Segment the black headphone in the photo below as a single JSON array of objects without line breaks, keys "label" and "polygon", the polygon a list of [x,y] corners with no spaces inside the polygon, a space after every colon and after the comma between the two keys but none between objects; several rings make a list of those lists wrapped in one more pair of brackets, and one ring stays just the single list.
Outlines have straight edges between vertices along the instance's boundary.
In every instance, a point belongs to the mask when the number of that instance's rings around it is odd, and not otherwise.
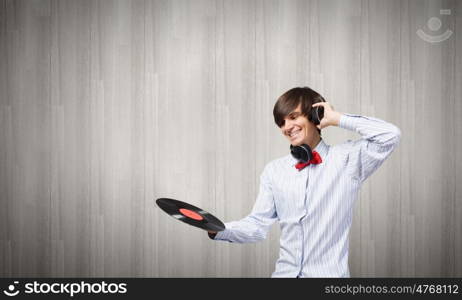
[{"label": "black headphone", "polygon": [[310,161],[313,157],[312,151],[310,147],[306,144],[301,144],[303,145],[297,146],[290,145],[290,149],[292,156],[300,162],[306,163],[306,162]]},{"label": "black headphone", "polygon": [[[312,107],[312,109],[310,110],[308,118],[309,120],[310,121],[316,125],[319,125],[321,120],[323,119],[324,113],[324,107],[320,106],[315,106],[317,107]],[[321,101],[324,102],[326,101]]]},{"label": "black headphone", "polygon": [[[310,147],[306,144],[301,144],[303,145],[297,146],[290,145],[290,150],[293,157],[299,161],[305,163],[311,160],[313,157],[312,151]],[[312,107],[309,113],[308,117],[309,121],[310,121],[316,125],[320,125],[320,120],[322,120],[324,115],[324,107],[320,106],[315,106],[317,107]],[[320,102],[325,102],[325,100],[323,101],[317,101]]]}]

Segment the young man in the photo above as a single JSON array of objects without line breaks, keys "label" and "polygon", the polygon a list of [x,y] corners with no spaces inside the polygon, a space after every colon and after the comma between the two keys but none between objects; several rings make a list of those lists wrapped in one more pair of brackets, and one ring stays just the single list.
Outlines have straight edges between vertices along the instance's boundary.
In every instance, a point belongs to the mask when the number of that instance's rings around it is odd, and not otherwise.
[{"label": "young man", "polygon": [[[313,151],[311,163],[302,165],[290,154],[271,162],[265,166],[260,179],[260,190],[251,214],[239,221],[225,223],[226,229],[217,233],[209,231],[209,236],[214,239],[240,243],[255,242],[265,239],[270,227],[275,221],[279,221],[281,229],[280,252],[272,277],[350,277],[348,265],[349,230],[351,225],[355,200],[362,184],[384,161],[398,145],[401,133],[398,127],[386,122],[375,118],[339,113],[317,93],[309,88],[293,88],[283,94],[275,104],[273,112],[275,121],[292,146],[308,145]],[[332,146],[325,144],[320,135],[320,129],[330,126],[336,126],[359,133],[363,138]],[[313,123],[311,109],[323,107],[324,115],[319,124]]]}]

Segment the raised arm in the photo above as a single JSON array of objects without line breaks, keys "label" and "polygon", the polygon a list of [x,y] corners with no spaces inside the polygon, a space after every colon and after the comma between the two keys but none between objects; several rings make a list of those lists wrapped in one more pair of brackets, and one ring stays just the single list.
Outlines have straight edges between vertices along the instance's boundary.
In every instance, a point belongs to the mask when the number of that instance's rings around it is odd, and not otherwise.
[{"label": "raised arm", "polygon": [[400,129],[392,124],[376,118],[350,114],[346,114],[334,111],[332,106],[327,102],[313,104],[313,106],[324,106],[324,116],[317,128],[323,128],[329,126],[338,126],[342,128],[356,132],[361,135],[361,138],[348,144],[348,167],[351,174],[362,182],[368,178],[385,160],[399,144],[401,133]]}]

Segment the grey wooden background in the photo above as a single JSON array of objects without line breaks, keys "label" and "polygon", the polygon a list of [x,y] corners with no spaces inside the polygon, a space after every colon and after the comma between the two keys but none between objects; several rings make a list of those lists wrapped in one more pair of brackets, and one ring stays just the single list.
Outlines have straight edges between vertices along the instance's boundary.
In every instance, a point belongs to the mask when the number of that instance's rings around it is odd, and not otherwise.
[{"label": "grey wooden background", "polygon": [[[159,197],[177,198],[200,206],[226,221],[236,220],[248,214],[257,195],[260,172],[268,161],[286,154],[289,146],[272,121],[272,108],[278,96],[294,86],[310,86],[324,95],[338,111],[374,116],[396,124],[402,131],[402,143],[385,164],[367,181],[357,202],[350,244],[350,265],[352,276],[462,276],[462,35],[462,1],[369,1],[365,0],[293,1],[234,0],[168,1],[31,1],[0,0],[0,277],[11,276],[269,277],[278,254],[279,230],[275,224],[269,239],[259,244],[240,245],[210,241],[203,231],[179,223],[158,209],[153,200]],[[360,137],[341,128],[327,128],[322,133],[329,145]],[[454,32],[448,40],[433,44],[420,39],[415,32],[420,28],[435,35],[449,29]],[[441,18],[442,28],[433,34],[426,24],[431,17]],[[451,15],[440,15],[440,9],[451,9]]]}]

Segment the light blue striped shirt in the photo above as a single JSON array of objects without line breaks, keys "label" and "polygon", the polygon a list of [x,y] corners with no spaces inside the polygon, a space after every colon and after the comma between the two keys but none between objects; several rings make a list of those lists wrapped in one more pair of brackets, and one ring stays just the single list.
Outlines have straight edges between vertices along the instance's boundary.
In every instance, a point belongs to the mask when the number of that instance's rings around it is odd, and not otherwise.
[{"label": "light blue striped shirt", "polygon": [[299,171],[295,167],[296,161],[290,154],[272,161],[265,166],[260,178],[260,189],[254,207],[248,216],[238,221],[225,223],[226,229],[216,234],[215,239],[239,243],[255,242],[265,239],[271,225],[278,220],[281,230],[279,256],[272,277],[349,277],[348,259],[349,241],[349,230],[351,226],[354,206],[362,183],[379,167],[398,145],[401,133],[399,128],[380,119],[349,114],[343,114],[340,120],[339,127],[357,132],[362,138],[329,147],[322,139],[315,149],[322,158],[322,163],[309,166]]}]

